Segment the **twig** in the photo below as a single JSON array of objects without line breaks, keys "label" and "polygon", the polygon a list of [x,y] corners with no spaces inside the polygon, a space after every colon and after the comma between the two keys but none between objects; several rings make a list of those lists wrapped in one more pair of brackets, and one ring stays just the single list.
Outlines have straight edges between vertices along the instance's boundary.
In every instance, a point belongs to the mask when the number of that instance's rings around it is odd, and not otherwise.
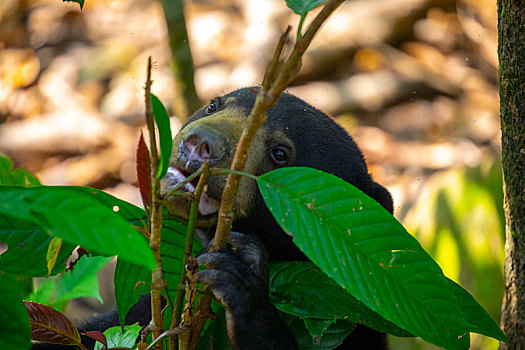
[{"label": "twig", "polygon": [[[274,75],[273,71],[282,51],[283,46],[280,41],[273,59],[265,76],[265,80],[257,95],[255,102],[244,129],[235,153],[231,168],[235,171],[243,171],[247,159],[247,155],[255,134],[265,120],[267,110],[276,104],[281,94],[297,74],[301,58],[317,32],[328,17],[344,0],[329,0],[309,26],[304,35],[299,38],[287,60],[277,68],[275,80],[269,81]],[[228,177],[223,193],[212,250],[217,250],[225,247],[232,227],[235,200],[237,196],[240,179],[240,175],[232,173]]]},{"label": "twig", "polygon": [[[159,180],[157,177],[157,171],[159,163],[156,141],[154,116],[153,114],[151,98],[151,86],[152,82],[151,77],[151,57],[148,58],[147,77],[145,86],[146,120],[150,136],[151,167],[152,203],[148,213],[150,237],[149,243],[155,257],[156,265],[152,273],[151,298],[151,305],[153,330],[153,338],[154,340],[160,336],[163,330],[163,324],[161,294],[164,284],[162,273],[162,266],[160,252],[162,217],[162,201],[160,198],[160,191]],[[162,348],[162,344],[160,343],[156,345],[157,350]]]},{"label": "twig", "polygon": [[[197,283],[198,263],[196,258],[189,256],[186,267],[187,274],[186,275],[186,300],[184,308],[184,313],[182,317],[180,328],[184,329],[192,326],[195,302],[198,290],[197,287]],[[181,342],[181,350],[187,350],[195,348],[191,346],[191,333],[184,333],[180,335]]]},{"label": "twig", "polygon": [[[174,328],[179,325],[185,291],[182,286],[183,286],[186,279],[186,266],[188,258],[191,254],[195,235],[195,225],[198,212],[198,207],[203,190],[211,174],[210,169],[210,165],[206,161],[196,173],[201,174],[200,178],[194,193],[194,198],[191,204],[186,237],[184,254],[182,260],[182,268],[174,304],[174,309],[170,326],[170,328]],[[170,337],[170,345],[171,349],[177,349],[177,337]]]}]

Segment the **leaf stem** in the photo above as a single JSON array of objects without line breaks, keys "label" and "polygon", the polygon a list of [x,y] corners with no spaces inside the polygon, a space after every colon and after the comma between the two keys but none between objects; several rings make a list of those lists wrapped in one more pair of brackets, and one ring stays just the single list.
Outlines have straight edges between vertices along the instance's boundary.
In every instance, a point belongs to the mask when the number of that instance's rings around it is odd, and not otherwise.
[{"label": "leaf stem", "polygon": [[211,168],[210,170],[212,175],[216,175],[233,174],[237,174],[239,175],[248,177],[255,180],[257,180],[261,177],[252,174],[241,171],[236,171],[231,169],[221,168]]},{"label": "leaf stem", "polygon": [[306,16],[307,13],[305,13],[300,16],[300,20],[297,31],[297,35],[296,39],[297,41],[301,38],[302,34],[302,29]]}]

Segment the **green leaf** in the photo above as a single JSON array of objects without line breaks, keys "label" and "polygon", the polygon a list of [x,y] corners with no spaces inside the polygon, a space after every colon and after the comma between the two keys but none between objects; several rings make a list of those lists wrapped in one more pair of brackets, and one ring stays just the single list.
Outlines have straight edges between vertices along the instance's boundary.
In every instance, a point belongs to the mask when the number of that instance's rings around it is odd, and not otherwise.
[{"label": "green leaf", "polygon": [[268,207],[285,232],[292,236],[296,245],[324,272],[370,309],[396,325],[427,341],[449,349],[465,349],[465,344],[461,339],[468,330],[463,314],[453,290],[439,267],[397,220],[375,201],[350,184],[332,175],[311,168],[282,168],[262,175],[258,182],[259,188]]},{"label": "green leaf", "polygon": [[[168,299],[173,303],[179,281],[180,272],[182,268],[182,258],[184,253],[185,239],[187,230],[187,226],[181,223],[173,217],[169,216],[163,218],[161,237],[161,256],[163,264],[163,278],[166,283],[166,290]],[[141,294],[148,293],[151,287],[151,272],[139,265],[129,263],[118,259],[114,277],[115,289],[115,294],[119,319],[122,325],[130,308],[138,301]],[[196,237],[193,246],[193,256],[202,249],[202,245]]]},{"label": "green leaf", "polygon": [[[299,317],[286,314],[283,314],[283,319],[296,338],[300,350],[314,349],[319,350],[329,350],[334,349],[341,345],[346,337],[354,330],[356,324],[343,320],[329,321],[323,320],[309,319],[305,322]],[[318,333],[314,330],[323,330],[323,336],[312,336],[310,332]],[[307,325],[310,327],[311,331],[307,330]],[[327,328],[327,323],[331,323],[328,327]]]},{"label": "green leaf", "polygon": [[287,262],[270,263],[270,299],[275,306],[283,312],[304,318],[311,318],[329,320],[343,319],[365,325],[379,331],[403,337],[413,336],[408,332],[396,326],[368,308],[343,289],[311,262],[299,261],[287,261]]},{"label": "green leaf", "polygon": [[25,188],[5,186],[0,188],[0,214],[37,224],[49,236],[57,236],[72,244],[79,244],[84,248],[96,253],[109,256],[118,255],[123,259],[143,264],[150,268],[154,268],[154,260],[153,255],[145,238],[123,219],[121,215],[115,214],[121,210],[127,213],[130,203],[114,201],[120,203],[125,203],[122,209],[119,205],[115,205],[110,209],[100,202],[108,200],[98,191],[73,187],[63,187],[45,186],[23,189]]},{"label": "green leaf", "polygon": [[319,343],[323,335],[330,326],[336,322],[336,320],[317,319],[309,318],[303,318],[305,326],[312,338],[312,342],[315,344]]},{"label": "green leaf", "polygon": [[41,185],[38,179],[28,171],[22,168],[18,169],[13,169],[13,164],[12,160],[6,157],[0,157],[0,186],[20,186],[29,187]]},{"label": "green leaf", "polygon": [[63,2],[75,2],[79,4],[80,5],[80,9],[83,9],[83,6],[85,1],[83,0],[63,0]]},{"label": "green leaf", "polygon": [[[26,220],[21,220],[4,215],[0,211],[0,242],[5,242],[10,248],[0,256],[0,271],[6,271],[14,274],[38,277],[47,275],[46,256],[48,247],[52,239],[43,229],[33,222]],[[127,221],[136,224],[140,224],[140,218],[145,218],[145,214],[144,210],[124,201],[118,199],[102,191],[97,190],[85,187],[60,187],[71,191],[75,191],[81,193],[86,193],[105,207],[113,210],[118,208],[117,214]],[[76,245],[67,242],[63,242],[54,268],[51,274],[52,276],[65,270],[65,265],[66,261]]]},{"label": "green leaf", "polygon": [[170,125],[169,116],[164,106],[160,100],[153,94],[151,94],[152,102],[152,106],[155,118],[159,133],[160,155],[159,168],[158,166],[157,178],[159,179],[163,178],[166,174],[168,169],[173,145],[172,136]]},{"label": "green leaf", "polygon": [[475,300],[468,292],[455,282],[449,279],[448,281],[453,289],[463,311],[464,318],[467,322],[468,331],[485,335],[507,343],[508,341],[505,335],[496,323],[490,316]]},{"label": "green leaf", "polygon": [[304,15],[326,1],[327,0],[286,0],[286,3],[289,8],[293,10],[296,14],[300,15]]},{"label": "green leaf", "polygon": [[[106,337],[108,348],[123,347],[127,348],[131,348],[134,346],[138,336],[142,327],[137,325],[130,325],[124,327],[124,331],[122,331],[121,327],[112,327],[108,329],[103,333]],[[94,350],[99,350],[102,348],[102,344],[98,341],[95,345]]]},{"label": "green leaf", "polygon": [[[8,272],[19,275],[23,275],[35,277],[43,277],[48,275],[46,256],[49,245],[53,238],[45,233],[35,224],[26,220],[19,220],[15,218],[9,218],[0,214],[0,242],[5,242],[9,249],[0,255],[0,271]],[[53,269],[50,275],[56,274],[65,270],[66,261],[76,245],[65,242],[64,241],[58,255]]]},{"label": "green leaf", "polygon": [[0,326],[0,349],[7,350],[30,349],[32,345],[31,342],[29,318],[21,296],[18,282],[15,276],[7,273],[0,273]]},{"label": "green leaf", "polygon": [[137,303],[141,295],[150,292],[151,288],[151,271],[143,266],[137,265],[118,258],[115,270],[114,280],[115,290],[115,295],[120,324],[124,326],[124,321],[130,308]]},{"label": "green leaf", "polygon": [[41,281],[33,292],[28,296],[27,296],[26,300],[46,305],[50,305],[52,300],[53,295],[55,290],[56,282],[56,278],[49,278]]},{"label": "green leaf", "polygon": [[72,271],[65,272],[63,276],[57,280],[53,304],[56,304],[76,298],[83,297],[93,297],[103,304],[103,300],[100,296],[98,285],[97,272],[105,266],[112,258],[103,257],[99,256],[93,257],[82,256],[75,265]]}]

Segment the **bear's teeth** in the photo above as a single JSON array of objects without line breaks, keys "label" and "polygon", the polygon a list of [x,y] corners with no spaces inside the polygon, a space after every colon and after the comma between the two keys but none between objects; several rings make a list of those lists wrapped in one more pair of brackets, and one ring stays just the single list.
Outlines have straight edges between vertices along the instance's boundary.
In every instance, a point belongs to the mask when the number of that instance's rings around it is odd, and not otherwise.
[{"label": "bear's teeth", "polygon": [[208,196],[207,192],[203,192],[200,199],[198,208],[201,215],[207,215],[212,214],[218,211],[220,207],[220,202]]},{"label": "bear's teeth", "polygon": [[[167,195],[170,191],[174,187],[186,179],[186,178],[178,169],[173,167],[169,167],[166,175],[161,181],[161,195]],[[182,191],[189,192],[194,192],[195,187],[192,183],[187,183],[179,189]]]}]

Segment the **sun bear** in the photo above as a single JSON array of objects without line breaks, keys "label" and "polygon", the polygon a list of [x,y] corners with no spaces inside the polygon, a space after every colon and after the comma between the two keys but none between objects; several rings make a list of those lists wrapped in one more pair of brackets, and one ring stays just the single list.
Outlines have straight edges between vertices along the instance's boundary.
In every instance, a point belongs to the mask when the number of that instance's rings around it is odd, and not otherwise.
[{"label": "sun bear", "polygon": [[[209,268],[199,273],[199,278],[226,308],[228,334],[233,345],[240,349],[292,349],[297,347],[295,340],[269,300],[267,261],[306,260],[290,238],[279,226],[266,207],[254,181],[243,176],[236,202],[232,236],[229,241],[233,249],[200,255],[198,262]],[[335,175],[352,184],[373,198],[392,213],[393,205],[390,193],[370,177],[364,157],[353,139],[333,119],[291,94],[283,93],[277,105],[268,111],[266,121],[257,134],[250,150],[245,171],[257,176],[280,167],[299,166],[315,168]],[[207,160],[212,167],[230,168],[236,146],[255,100],[257,88],[244,88],[214,99],[190,118],[175,137],[169,171],[162,183],[164,193],[195,171]],[[206,193],[200,203],[198,224],[201,228],[200,238],[206,243],[212,239],[217,211],[226,179],[226,175],[210,177]],[[385,336],[364,327],[358,327],[340,347],[344,348],[385,349]],[[189,211],[189,202],[182,197],[171,197],[166,200],[169,211],[177,215],[186,216]]]},{"label": "sun bear", "polygon": [[[235,349],[298,349],[296,340],[269,299],[267,261],[302,260],[307,259],[294,244],[292,238],[282,230],[266,207],[253,179],[242,177],[236,202],[232,233],[229,240],[230,248],[218,252],[204,253],[198,257],[198,263],[208,268],[198,273],[198,280],[225,306],[228,335]],[[250,150],[245,171],[255,175],[260,175],[277,168],[293,166],[310,167],[332,174],[352,184],[374,199],[392,214],[393,205],[390,193],[372,179],[361,151],[349,134],[331,118],[300,99],[284,92],[276,105],[268,111],[266,121],[257,134]],[[258,88],[252,87],[238,90],[212,100],[210,104],[195,113],[183,126],[174,139],[173,151],[167,176],[161,181],[161,192],[165,194],[201,166],[205,160],[216,168],[230,168],[237,144],[248,116],[254,103]],[[212,175],[199,205],[198,232],[205,248],[213,238],[218,208],[226,180],[226,175]],[[363,326],[358,326],[337,349],[386,349],[385,335]],[[149,297],[144,295],[136,306],[132,308],[126,319],[127,323],[148,324],[151,319]],[[168,209],[172,214],[187,217],[189,210],[189,201],[183,197],[172,197],[165,200]],[[118,317],[114,314],[101,319],[92,320],[83,329],[89,330],[96,329],[103,330],[118,323]],[[195,186],[189,182],[184,189],[190,192]],[[43,346],[39,348],[61,348],[58,346]]]}]

